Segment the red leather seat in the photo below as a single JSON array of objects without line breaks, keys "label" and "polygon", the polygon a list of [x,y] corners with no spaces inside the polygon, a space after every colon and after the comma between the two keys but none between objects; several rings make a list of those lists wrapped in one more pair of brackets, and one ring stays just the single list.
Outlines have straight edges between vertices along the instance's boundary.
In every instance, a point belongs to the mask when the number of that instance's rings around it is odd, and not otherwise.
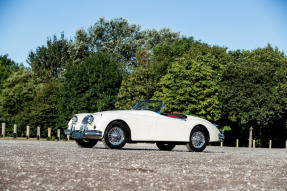
[{"label": "red leather seat", "polygon": [[178,116],[174,115],[166,115],[169,117],[176,118],[180,118]]}]

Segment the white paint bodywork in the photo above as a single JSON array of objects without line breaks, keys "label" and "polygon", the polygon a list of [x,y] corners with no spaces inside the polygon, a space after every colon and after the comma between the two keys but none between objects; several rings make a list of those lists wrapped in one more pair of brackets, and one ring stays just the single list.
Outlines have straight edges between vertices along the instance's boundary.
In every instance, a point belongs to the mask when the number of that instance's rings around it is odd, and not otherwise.
[{"label": "white paint bodywork", "polygon": [[[190,135],[192,128],[198,125],[203,125],[209,131],[210,142],[215,142],[219,141],[218,133],[220,133],[218,129],[213,124],[208,121],[201,118],[196,117],[192,116],[187,116],[187,119],[181,119],[169,117],[152,111],[144,110],[119,110],[115,111],[108,111],[93,113],[94,119],[93,123],[88,125],[88,130],[99,130],[104,133],[106,128],[112,121],[119,120],[123,121],[129,126],[131,133],[131,141],[164,141],[189,142]],[[76,114],[78,118],[78,122],[74,126],[75,130],[80,130],[82,119],[86,116],[91,114],[86,113],[84,114]],[[72,124],[72,120],[70,120],[69,125],[70,127]]]}]

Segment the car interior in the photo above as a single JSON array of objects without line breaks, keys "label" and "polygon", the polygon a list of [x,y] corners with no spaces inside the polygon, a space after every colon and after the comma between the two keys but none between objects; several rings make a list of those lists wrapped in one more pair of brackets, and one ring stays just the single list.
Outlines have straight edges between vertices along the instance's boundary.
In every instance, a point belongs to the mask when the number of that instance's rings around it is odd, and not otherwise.
[{"label": "car interior", "polygon": [[185,119],[188,117],[186,115],[180,114],[176,114],[166,113],[162,113],[160,114],[168,117],[181,119]]}]

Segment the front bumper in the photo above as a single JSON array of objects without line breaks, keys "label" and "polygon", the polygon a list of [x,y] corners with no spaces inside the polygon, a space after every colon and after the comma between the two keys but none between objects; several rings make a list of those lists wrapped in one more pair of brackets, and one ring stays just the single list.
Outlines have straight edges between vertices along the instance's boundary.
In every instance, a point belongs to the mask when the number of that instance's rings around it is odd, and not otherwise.
[{"label": "front bumper", "polygon": [[70,138],[77,139],[101,139],[102,137],[102,131],[96,130],[86,130],[83,132],[79,130],[75,130],[73,131],[70,129],[66,129],[64,130],[65,134],[65,135],[69,135],[72,137]]}]

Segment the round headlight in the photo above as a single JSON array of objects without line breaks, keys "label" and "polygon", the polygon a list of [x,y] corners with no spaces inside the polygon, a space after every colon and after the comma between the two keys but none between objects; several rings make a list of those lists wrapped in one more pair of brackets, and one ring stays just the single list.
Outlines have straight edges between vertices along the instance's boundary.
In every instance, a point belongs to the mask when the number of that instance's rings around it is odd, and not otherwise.
[{"label": "round headlight", "polygon": [[89,125],[90,124],[94,121],[94,117],[91,115],[89,115],[88,120]]},{"label": "round headlight", "polygon": [[78,121],[78,118],[75,114],[72,119],[72,122],[75,123]]}]

